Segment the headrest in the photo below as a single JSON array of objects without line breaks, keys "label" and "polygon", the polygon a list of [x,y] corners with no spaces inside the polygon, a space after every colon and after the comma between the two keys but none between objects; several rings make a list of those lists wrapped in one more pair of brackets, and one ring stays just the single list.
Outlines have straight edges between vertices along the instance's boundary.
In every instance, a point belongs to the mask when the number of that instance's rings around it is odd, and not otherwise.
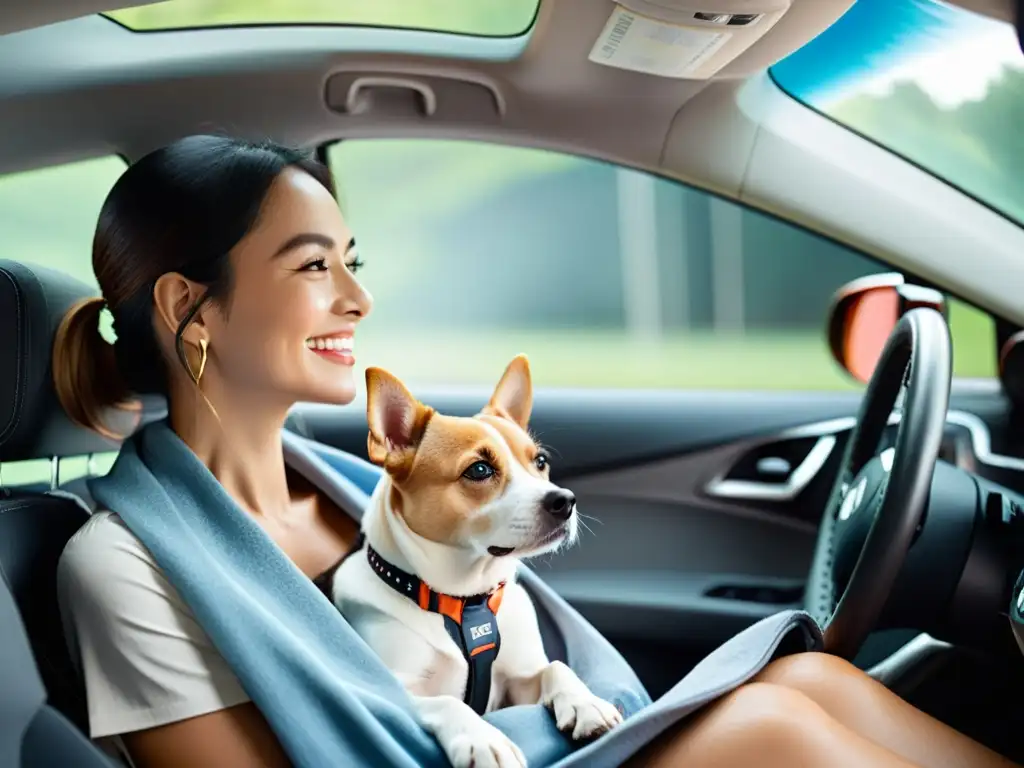
[{"label": "headrest", "polygon": [[0,462],[90,454],[117,449],[117,444],[71,422],[59,404],[53,383],[51,359],[54,335],[66,311],[81,298],[96,295],[96,291],[83,283],[53,270],[0,259]]}]

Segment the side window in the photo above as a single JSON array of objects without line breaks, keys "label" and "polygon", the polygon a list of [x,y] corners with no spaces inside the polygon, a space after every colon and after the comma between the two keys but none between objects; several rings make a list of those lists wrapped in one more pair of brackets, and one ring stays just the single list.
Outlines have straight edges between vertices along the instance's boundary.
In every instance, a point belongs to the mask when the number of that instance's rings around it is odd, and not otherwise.
[{"label": "side window", "polygon": [[69,274],[90,285],[95,285],[91,261],[91,248],[99,211],[109,191],[126,166],[123,160],[114,155],[8,175],[0,176],[0,229],[4,234],[4,258],[50,267]]},{"label": "side window", "polygon": [[[0,258],[52,268],[73,276],[89,285],[95,285],[91,259],[91,246],[99,212],[106,195],[125,168],[125,163],[115,155],[36,170],[0,176],[0,232],[4,233]],[[50,482],[50,461],[7,462],[0,467],[0,482],[8,486]],[[90,472],[103,473],[109,468],[112,456],[95,456],[91,462],[85,457],[61,460],[60,481],[65,482]]]},{"label": "side window", "polygon": [[[377,303],[360,334],[364,358],[419,383],[490,384],[515,353],[528,353],[539,383],[549,386],[635,388],[836,389],[856,387],[832,359],[825,340],[825,318],[833,292],[849,280],[889,269],[860,254],[789,224],[665,179],[599,162],[545,151],[456,141],[372,139],[344,141],[329,148],[328,159],[337,177],[340,201],[368,262],[363,276]],[[951,311],[957,376],[986,377],[995,375],[994,327],[990,316],[957,302]]]}]

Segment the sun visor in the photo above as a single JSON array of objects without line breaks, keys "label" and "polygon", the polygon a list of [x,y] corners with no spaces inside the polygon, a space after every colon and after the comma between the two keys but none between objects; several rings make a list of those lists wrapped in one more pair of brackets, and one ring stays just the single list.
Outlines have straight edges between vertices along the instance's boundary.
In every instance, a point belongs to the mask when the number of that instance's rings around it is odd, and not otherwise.
[{"label": "sun visor", "polygon": [[783,16],[791,6],[791,0],[624,0],[617,0],[605,26],[592,47],[588,60],[603,65],[664,77],[701,80],[711,78],[760,40]]}]

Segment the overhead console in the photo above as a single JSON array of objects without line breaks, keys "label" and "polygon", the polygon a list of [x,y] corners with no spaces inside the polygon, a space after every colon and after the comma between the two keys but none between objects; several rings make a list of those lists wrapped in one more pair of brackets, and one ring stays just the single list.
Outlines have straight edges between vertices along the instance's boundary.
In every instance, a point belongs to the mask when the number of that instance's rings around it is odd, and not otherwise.
[{"label": "overhead console", "polygon": [[711,78],[749,49],[780,21],[791,5],[791,0],[618,0],[589,54],[589,60],[598,64],[665,77],[701,80]]}]

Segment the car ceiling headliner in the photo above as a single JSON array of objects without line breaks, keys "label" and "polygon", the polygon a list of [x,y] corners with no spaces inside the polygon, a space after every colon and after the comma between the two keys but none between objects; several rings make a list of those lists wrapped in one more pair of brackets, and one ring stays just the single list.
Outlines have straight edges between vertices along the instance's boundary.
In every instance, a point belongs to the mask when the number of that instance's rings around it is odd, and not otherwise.
[{"label": "car ceiling headliner", "polygon": [[[475,38],[418,31],[347,27],[266,27],[134,33],[95,13],[95,0],[7,0],[0,29],[54,22],[0,37],[0,174],[117,152],[130,160],[177,137],[196,132],[220,132],[310,146],[351,137],[403,137],[475,139],[563,150],[659,173],[803,225],[934,282],[1024,325],[1024,314],[1016,287],[1024,278],[1024,229],[918,168],[793,101],[766,77],[764,69],[825,29],[851,5],[854,0],[796,0],[776,26],[710,81],[677,80],[604,67],[586,58],[614,6],[611,0],[542,0],[534,28],[521,38]],[[429,117],[371,109],[362,114],[342,113],[327,105],[328,80],[337,75],[398,77],[447,86],[485,85],[502,108],[483,120],[479,109],[449,109]],[[959,0],[959,4],[1001,15],[1008,0]],[[975,242],[976,269],[964,272],[961,241]],[[950,214],[936,219],[937,208]]]},{"label": "car ceiling headliner", "polygon": [[[614,5],[608,0],[543,0],[534,29],[522,39],[474,39],[475,57],[448,53],[467,49],[467,38],[436,33],[348,27],[266,27],[134,33],[95,13],[103,5],[92,0],[18,0],[3,12],[0,30],[68,19],[0,37],[1,173],[116,150],[129,158],[182,134],[215,130],[305,144],[350,135],[464,135],[563,148],[656,169],[673,116],[709,82],[663,78],[600,66],[586,58]],[[506,108],[499,125],[476,126],[470,116],[448,115],[445,120],[394,121],[369,115],[342,115],[324,107],[324,82],[330,73],[347,69],[485,80],[500,93]],[[766,67],[827,27],[847,9],[853,0],[797,0],[776,26],[717,75],[717,81],[743,78]]]}]

